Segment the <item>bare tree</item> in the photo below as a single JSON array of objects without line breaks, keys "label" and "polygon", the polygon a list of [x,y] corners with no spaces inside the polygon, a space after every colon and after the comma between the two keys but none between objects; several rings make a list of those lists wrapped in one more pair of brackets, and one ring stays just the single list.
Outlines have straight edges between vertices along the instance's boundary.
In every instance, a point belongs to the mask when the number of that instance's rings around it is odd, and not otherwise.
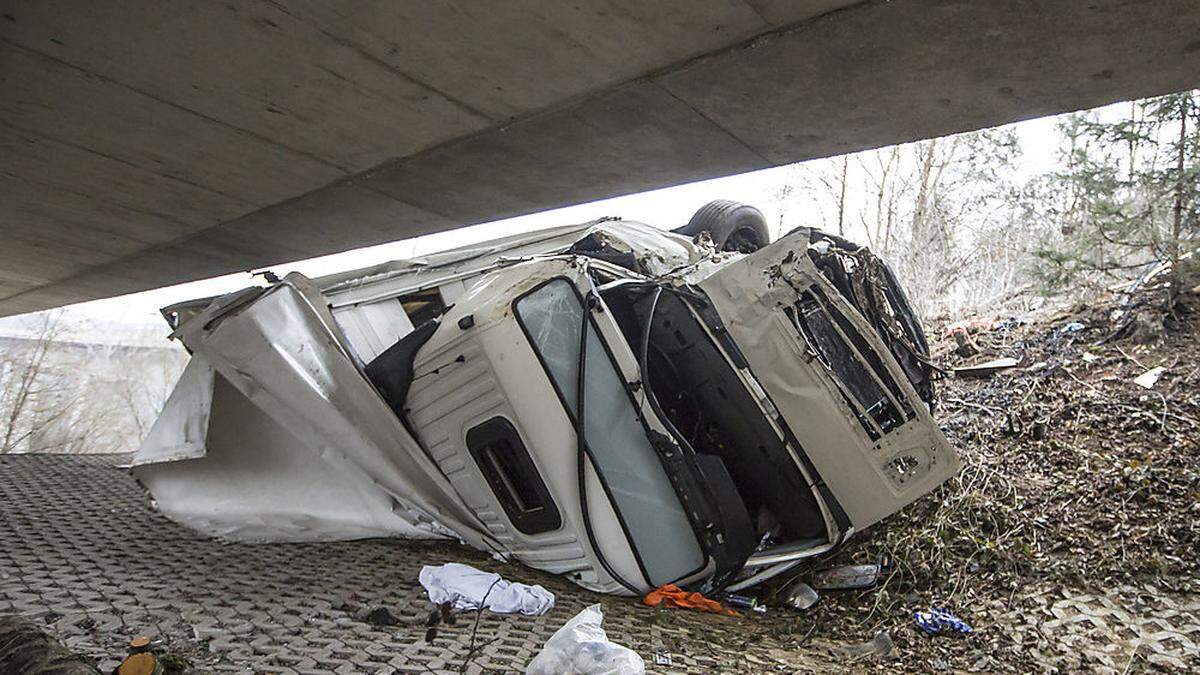
[{"label": "bare tree", "polygon": [[62,312],[48,312],[41,315],[32,337],[25,350],[17,350],[18,354],[8,357],[10,382],[5,382],[3,438],[0,442],[0,453],[10,453],[37,430],[35,425],[26,421],[33,404],[39,396],[47,394],[54,385],[46,380],[44,371],[48,354],[54,342],[63,331]]},{"label": "bare tree", "polygon": [[114,336],[111,329],[84,324],[65,326],[61,313],[39,315],[30,330],[19,335],[0,337],[0,441],[1,452],[128,452],[136,449],[163,405],[187,358],[181,349],[148,346],[144,335],[130,334]]},{"label": "bare tree", "polygon": [[1191,94],[1178,97],[1179,134],[1175,149],[1176,159],[1176,175],[1173,188],[1172,222],[1168,246],[1168,258],[1171,264],[1170,285],[1168,293],[1168,305],[1173,306],[1181,293],[1183,284],[1183,273],[1181,262],[1183,232],[1185,195],[1189,192],[1186,164],[1188,145],[1188,122]]}]

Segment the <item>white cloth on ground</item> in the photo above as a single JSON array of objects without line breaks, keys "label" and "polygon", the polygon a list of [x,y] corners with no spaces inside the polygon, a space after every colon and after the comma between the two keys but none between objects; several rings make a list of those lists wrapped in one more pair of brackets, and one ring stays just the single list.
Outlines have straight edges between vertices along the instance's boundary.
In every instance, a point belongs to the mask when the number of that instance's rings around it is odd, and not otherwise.
[{"label": "white cloth on ground", "polygon": [[456,610],[478,610],[482,605],[496,613],[519,613],[531,616],[541,615],[553,608],[555,600],[554,594],[540,586],[509,582],[497,574],[482,571],[467,565],[456,563],[448,563],[438,566],[424,566],[419,574],[419,581],[428,593],[431,602],[437,605],[452,601]]}]

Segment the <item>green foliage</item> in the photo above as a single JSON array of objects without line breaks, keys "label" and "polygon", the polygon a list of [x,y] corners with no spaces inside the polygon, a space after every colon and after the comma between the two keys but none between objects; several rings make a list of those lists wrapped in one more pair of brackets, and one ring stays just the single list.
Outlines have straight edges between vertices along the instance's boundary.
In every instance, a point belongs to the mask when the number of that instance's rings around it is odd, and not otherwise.
[{"label": "green foliage", "polygon": [[163,652],[157,655],[159,663],[163,665],[164,675],[180,675],[189,671],[192,667],[192,663],[185,657],[179,654],[171,652]]},{"label": "green foliage", "polygon": [[1162,261],[1174,263],[1169,301],[1187,281],[1195,263],[1186,256],[1196,249],[1200,217],[1200,103],[1195,92],[1184,92],[1132,102],[1123,114],[1101,116],[1094,112],[1070,115],[1059,124],[1066,170],[1044,177],[1039,196],[1043,201],[1030,207],[1045,226],[1034,245],[1031,274],[1044,293],[1056,293],[1074,285],[1105,284],[1138,276]]}]

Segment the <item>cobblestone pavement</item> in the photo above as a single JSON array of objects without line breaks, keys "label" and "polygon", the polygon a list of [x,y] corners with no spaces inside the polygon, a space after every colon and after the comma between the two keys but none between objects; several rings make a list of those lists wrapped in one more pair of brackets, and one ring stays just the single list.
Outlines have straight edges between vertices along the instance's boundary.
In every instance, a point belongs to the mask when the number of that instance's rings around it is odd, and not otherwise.
[{"label": "cobblestone pavement", "polygon": [[[559,602],[552,612],[537,618],[482,613],[475,644],[485,644],[465,672],[519,672],[557,628],[588,604],[603,603],[609,638],[637,650],[655,672],[797,671],[819,669],[821,660],[779,648],[769,639],[734,648],[717,644],[746,643],[743,619],[675,612],[668,618],[631,600],[590,594],[553,577],[515,565],[500,564],[458,545],[379,540],[315,544],[226,544],[205,538],[171,522],[150,509],[141,488],[119,465],[127,456],[0,456],[0,614],[17,613],[34,619],[75,651],[97,658],[102,669],[112,669],[130,636],[147,633],[205,670],[255,672],[458,672],[470,645],[470,614],[430,643],[424,642],[425,620],[431,607],[416,578],[421,565],[455,560],[500,572],[510,579],[541,584],[556,593]],[[386,606],[401,623],[379,628],[353,618],[356,608]],[[670,652],[672,666],[653,666],[657,649]],[[719,634],[743,640],[715,640]]]},{"label": "cobblestone pavement", "polygon": [[995,617],[998,624],[1010,628],[1014,642],[1046,666],[1072,671],[1083,670],[1119,673],[1129,672],[1134,665],[1195,672],[1200,669],[1200,596],[1165,593],[1152,586],[1120,586],[1103,595],[1059,588],[1029,591],[1021,604],[1033,610],[1017,611]]},{"label": "cobblestone pavement", "polygon": [[[609,637],[640,652],[652,672],[818,672],[877,669],[923,671],[935,667],[928,648],[936,645],[960,656],[955,660],[972,670],[1020,670],[1013,663],[1038,663],[1044,670],[1125,672],[1128,668],[1200,669],[1200,597],[1170,595],[1149,587],[1119,587],[1103,595],[1058,588],[1027,588],[1014,600],[974,614],[978,631],[970,640],[929,643],[910,632],[885,663],[845,658],[838,645],[816,638],[800,650],[801,636],[825,634],[811,619],[780,610],[765,616],[724,617],[677,611],[656,611],[631,600],[588,593],[554,576],[499,562],[455,544],[376,540],[315,544],[228,544],[205,538],[171,522],[149,508],[144,492],[120,465],[128,456],[0,456],[0,614],[17,613],[36,620],[73,650],[96,658],[102,669],[111,670],[130,636],[148,634],[204,670],[242,672],[328,673],[459,672],[471,647],[471,614],[429,643],[424,640],[426,616],[431,608],[416,578],[421,565],[457,561],[496,571],[513,580],[541,584],[557,595],[556,609],[541,618],[482,614],[474,644],[480,645],[464,672],[519,672],[557,628],[586,605],[602,603]],[[400,620],[396,626],[376,627],[354,617],[357,610],[384,606]],[[658,651],[671,654],[671,665],[654,664]],[[997,649],[1026,655],[1015,661],[1006,660]]]}]

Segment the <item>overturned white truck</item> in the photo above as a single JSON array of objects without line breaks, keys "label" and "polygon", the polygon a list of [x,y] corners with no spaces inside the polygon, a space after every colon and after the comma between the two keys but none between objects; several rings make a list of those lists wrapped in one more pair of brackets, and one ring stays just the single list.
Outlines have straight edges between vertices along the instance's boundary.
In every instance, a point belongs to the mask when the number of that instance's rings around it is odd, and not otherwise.
[{"label": "overturned white truck", "polygon": [[892,272],[867,249],[805,227],[768,245],[760,212],[734,202],[713,202],[675,234],[630,221],[599,220],[316,279],[293,274],[272,284],[165,308],[164,314],[193,358],[135,459],[133,470],[166,515],[204,533],[242,541],[328,540],[370,537],[451,538],[606,593],[640,593],[669,582],[705,591],[746,588],[841,544],[854,533],[903,507],[956,473],[960,462],[932,420],[932,371],[922,330]]}]

